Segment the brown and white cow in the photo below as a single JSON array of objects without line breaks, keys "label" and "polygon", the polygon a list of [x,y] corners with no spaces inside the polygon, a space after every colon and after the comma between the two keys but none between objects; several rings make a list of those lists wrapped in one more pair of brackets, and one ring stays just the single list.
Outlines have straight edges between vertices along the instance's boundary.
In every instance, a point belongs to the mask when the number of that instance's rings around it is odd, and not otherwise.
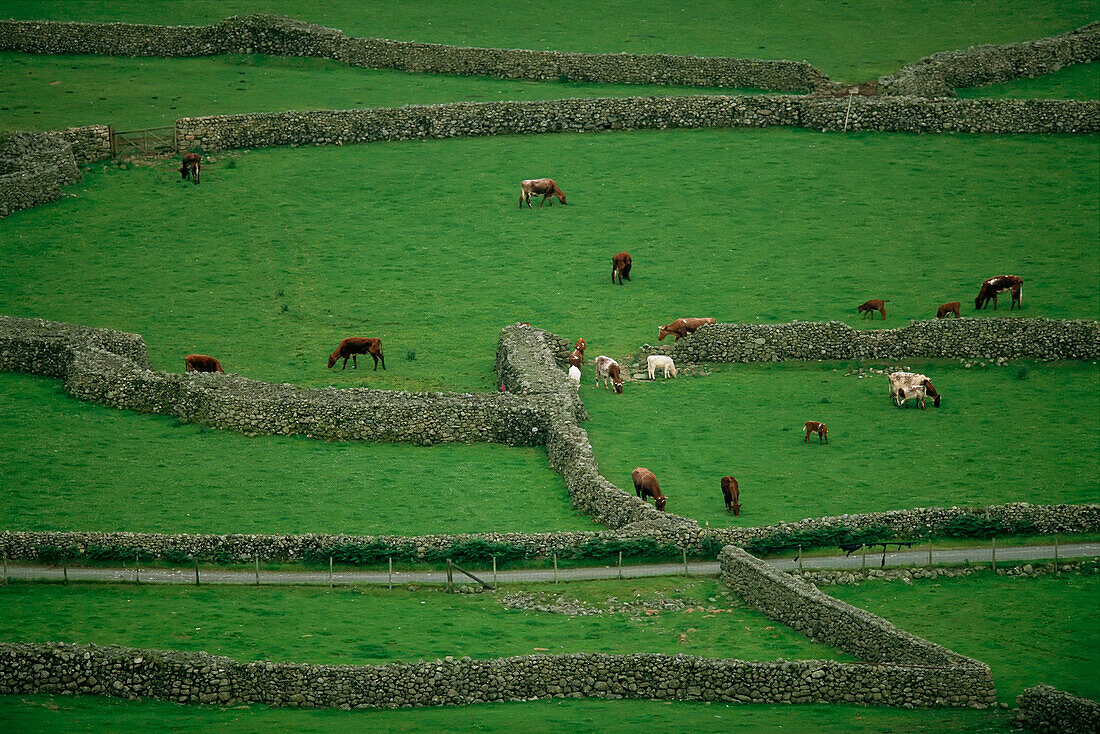
[{"label": "brown and white cow", "polygon": [[209,356],[196,354],[185,355],[185,364],[187,372],[212,372],[224,373],[224,370],[217,359]]},{"label": "brown and white cow", "polygon": [[574,350],[567,359],[567,364],[574,367],[580,368],[583,364],[583,358],[582,354],[578,350]]},{"label": "brown and white cow", "polygon": [[614,255],[612,261],[612,276],[611,280],[612,284],[616,284],[616,277],[618,280],[618,284],[622,285],[623,279],[630,281],[630,273],[632,266],[632,259],[629,253],[625,252],[621,252]]},{"label": "brown and white cow", "polygon": [[183,155],[182,162],[180,170],[183,180],[191,179],[196,186],[200,182],[201,158],[200,154],[188,152]]},{"label": "brown and white cow", "polygon": [[376,372],[380,359],[384,371],[386,367],[380,338],[349,337],[342,340],[336,349],[329,357],[328,365],[330,369],[342,357],[344,361],[341,369],[345,369],[349,356],[353,362],[353,367],[357,369],[357,354],[368,354],[374,358],[374,368]]},{"label": "brown and white cow", "polygon": [[549,206],[553,206],[551,197],[557,197],[564,206],[566,202],[566,197],[554,180],[546,178],[521,181],[521,193],[519,207],[526,203],[531,209],[530,200],[532,195],[544,197],[540,203],[540,207],[549,199],[551,199]]},{"label": "brown and white cow", "polygon": [[662,493],[659,487],[656,477],[651,471],[644,467],[637,467],[632,472],[632,480],[635,487],[637,496],[644,501],[649,497],[654,498],[657,511],[664,511],[667,499]]},{"label": "brown and white cow", "polygon": [[828,430],[827,426],[823,423],[815,421],[807,421],[804,425],[805,433],[805,442],[809,443],[809,438],[812,433],[816,433],[819,437],[819,444],[829,442],[827,434]]},{"label": "brown and white cow", "polygon": [[920,386],[924,388],[925,394],[933,399],[934,407],[940,407],[942,397],[934,387],[930,379],[924,374],[900,371],[888,374],[888,378],[890,385],[890,396],[897,407],[902,407],[902,403],[899,399],[900,392],[903,388]]},{"label": "brown and white cow", "polygon": [[942,319],[953,313],[956,318],[960,317],[961,302],[950,302],[940,305],[936,314],[936,319]]},{"label": "brown and white cow", "polygon": [[595,384],[599,386],[601,377],[604,379],[604,386],[607,390],[609,380],[616,393],[622,394],[623,379],[622,380],[620,367],[616,361],[609,357],[601,355],[596,358],[595,362],[596,380]]},{"label": "brown and white cow", "polygon": [[890,300],[885,300],[871,299],[860,305],[857,309],[857,313],[862,314],[864,319],[871,314],[873,319],[873,312],[878,311],[881,315],[882,320],[885,320],[885,308],[884,304]]},{"label": "brown and white cow", "polygon": [[714,318],[706,317],[704,318],[679,318],[667,325],[659,327],[659,341],[664,339],[667,335],[674,335],[676,341],[683,337],[693,333],[704,325],[715,324],[716,320]]},{"label": "brown and white cow", "polygon": [[1022,278],[1015,275],[1001,275],[989,278],[981,284],[980,291],[975,300],[975,306],[977,310],[982,310],[991,299],[994,305],[994,310],[997,310],[997,295],[1010,290],[1012,298],[1010,310],[1017,306],[1022,309]]},{"label": "brown and white cow", "polygon": [[582,338],[577,338],[575,345],[575,350],[579,355],[583,364],[584,360],[584,356],[586,348],[586,341]]},{"label": "brown and white cow", "polygon": [[739,488],[736,479],[731,476],[726,476],[721,479],[721,487],[725,502],[727,512],[733,512],[734,516],[739,516],[741,506],[739,502]]}]

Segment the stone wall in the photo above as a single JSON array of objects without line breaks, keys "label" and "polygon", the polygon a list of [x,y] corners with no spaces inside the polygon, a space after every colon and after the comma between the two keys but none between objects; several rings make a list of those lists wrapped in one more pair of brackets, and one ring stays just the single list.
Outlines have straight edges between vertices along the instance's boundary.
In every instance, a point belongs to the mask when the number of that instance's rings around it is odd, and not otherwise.
[{"label": "stone wall", "polygon": [[487,76],[510,79],[566,80],[575,82],[657,84],[763,89],[806,92],[831,86],[826,76],[806,62],[684,56],[660,54],[597,54],[511,49],[468,48],[434,44],[347,37],[340,31],[277,16],[255,15],[232,17],[210,26],[159,26],[116,23],[85,23],[0,20],[0,49],[34,53],[177,57],[225,54],[265,54],[327,58],[356,67],[397,69],[404,71]]},{"label": "stone wall", "polygon": [[721,323],[702,327],[692,335],[673,343],[657,346],[645,345],[637,351],[635,361],[643,365],[648,354],[666,354],[678,362],[752,362],[759,361],[935,358],[1034,359],[1100,359],[1100,321],[1005,317],[1001,318],[969,318],[917,321],[899,328],[858,330],[840,321],[773,324]]},{"label": "stone wall", "polygon": [[1042,734],[1096,734],[1100,729],[1100,703],[1064,692],[1048,685],[1040,685],[1024,690],[1017,698],[1018,709],[1014,712],[1013,725]]},{"label": "stone wall", "polygon": [[59,130],[51,133],[71,143],[73,155],[77,164],[82,165],[111,158],[110,128],[105,125],[87,125]]},{"label": "stone wall", "polygon": [[80,180],[80,173],[76,167],[71,144],[51,134],[25,131],[0,132],[0,218],[15,211],[59,200],[63,195],[62,187]]},{"label": "stone wall", "polygon": [[1068,65],[1097,61],[1100,57],[1100,20],[1059,36],[1003,45],[983,45],[966,49],[938,53],[921,59],[892,74],[878,79],[880,87],[887,94],[933,97],[954,97],[956,88],[973,87],[1025,77],[1035,77],[1055,72]]}]

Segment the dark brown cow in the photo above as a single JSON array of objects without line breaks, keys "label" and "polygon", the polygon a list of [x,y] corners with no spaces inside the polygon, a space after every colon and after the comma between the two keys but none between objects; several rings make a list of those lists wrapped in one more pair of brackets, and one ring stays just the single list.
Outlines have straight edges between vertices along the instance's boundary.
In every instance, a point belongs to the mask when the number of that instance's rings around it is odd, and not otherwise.
[{"label": "dark brown cow", "polygon": [[380,360],[384,370],[386,369],[381,342],[379,338],[370,338],[350,337],[342,340],[336,349],[329,357],[328,365],[331,369],[341,356],[344,360],[342,369],[346,369],[346,364],[350,356],[353,362],[353,367],[357,369],[357,354],[368,354],[374,358],[374,371],[376,371]]},{"label": "dark brown cow", "polygon": [[643,467],[637,467],[632,472],[632,478],[636,491],[638,497],[645,501],[647,497],[654,497],[657,511],[664,511],[667,499],[661,492],[655,475],[649,470]]},{"label": "dark brown cow", "polygon": [[525,180],[521,181],[521,194],[519,206],[521,209],[525,202],[531,209],[530,200],[532,195],[544,197],[540,203],[540,208],[549,199],[551,199],[549,206],[553,207],[551,197],[557,197],[564,206],[566,203],[566,196],[552,179],[547,178],[539,179]]},{"label": "dark brown cow", "polygon": [[575,346],[575,350],[580,356],[583,365],[584,360],[584,356],[586,348],[586,341],[582,338],[577,338]]},{"label": "dark brown cow", "polygon": [[737,480],[731,476],[726,476],[721,479],[721,487],[725,502],[727,513],[732,511],[735,516],[739,516],[741,506],[739,503],[739,490]]},{"label": "dark brown cow", "polygon": [[819,437],[819,444],[829,442],[827,434],[828,430],[827,426],[823,423],[815,421],[807,421],[804,425],[805,433],[805,442],[808,443],[811,433],[816,433]]},{"label": "dark brown cow", "polygon": [[621,252],[614,255],[612,261],[612,284],[615,284],[617,278],[620,286],[624,278],[628,281],[631,281],[630,274],[632,266],[632,260],[630,254],[625,252]]},{"label": "dark brown cow", "polygon": [[664,339],[668,335],[674,335],[676,341],[683,337],[693,333],[704,325],[715,324],[715,318],[705,317],[703,318],[680,318],[665,326],[659,326],[659,341]]},{"label": "dark brown cow", "polygon": [[185,355],[185,364],[187,372],[212,372],[224,373],[224,370],[217,359],[209,356],[196,354]]},{"label": "dark brown cow", "polygon": [[883,300],[873,299],[865,302],[858,307],[857,313],[863,314],[863,318],[864,318],[876,311],[880,312],[882,320],[885,320],[885,308],[884,304],[890,300]]},{"label": "dark brown cow", "polygon": [[201,157],[199,154],[190,152],[183,155],[182,162],[180,170],[182,178],[186,181],[189,177],[196,186],[200,181]]},{"label": "dark brown cow", "polygon": [[938,308],[936,316],[937,319],[941,319],[953,313],[957,319],[960,317],[960,310],[961,306],[960,302],[950,302],[942,305]]},{"label": "dark brown cow", "polygon": [[1010,310],[1017,306],[1022,309],[1022,278],[1014,275],[1003,275],[991,277],[981,284],[980,291],[975,301],[976,310],[982,310],[991,299],[994,305],[994,310],[997,310],[997,294],[1010,290],[1012,297],[1012,302],[1010,306]]}]

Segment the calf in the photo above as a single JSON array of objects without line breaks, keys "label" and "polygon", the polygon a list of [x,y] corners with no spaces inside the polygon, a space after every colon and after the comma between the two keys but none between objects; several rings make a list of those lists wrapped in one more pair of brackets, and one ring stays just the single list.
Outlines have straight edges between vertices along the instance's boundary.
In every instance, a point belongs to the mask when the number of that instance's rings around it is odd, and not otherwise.
[{"label": "calf", "polygon": [[572,365],[569,369],[568,375],[570,379],[574,381],[579,386],[581,379],[581,371],[578,366]]},{"label": "calf", "polygon": [[667,335],[674,335],[676,341],[683,337],[693,333],[703,326],[716,323],[715,318],[706,317],[702,318],[679,318],[667,325],[659,327],[659,341],[664,339]]},{"label": "calf", "polygon": [[615,284],[617,278],[620,286],[624,278],[630,282],[630,272],[632,265],[632,260],[630,254],[625,252],[621,252],[614,255],[612,261],[612,284]]},{"label": "calf", "polygon": [[721,479],[721,487],[725,502],[727,512],[731,512],[738,517],[741,507],[739,503],[739,490],[737,480],[731,476],[726,476]]},{"label": "calf", "polygon": [[609,379],[616,393],[622,394],[622,381],[620,368],[616,361],[604,355],[600,355],[595,359],[596,377],[596,385],[600,385],[600,377],[604,378],[604,387],[608,390],[608,383]]},{"label": "calf", "polygon": [[921,410],[925,410],[925,399],[927,395],[926,387],[922,384],[917,385],[904,386],[899,389],[897,398],[900,402],[900,407],[907,407],[908,400],[915,398],[917,399],[918,405]]},{"label": "calf", "polygon": [[583,355],[576,350],[574,350],[567,359],[567,363],[571,366],[579,368],[583,365]]},{"label": "calf", "polygon": [[805,442],[808,443],[811,433],[816,433],[819,437],[819,444],[829,442],[827,435],[828,431],[827,426],[823,423],[815,421],[808,421],[804,424],[805,434]]},{"label": "calf", "polygon": [[200,182],[201,158],[200,154],[188,152],[183,155],[182,162],[180,170],[183,180],[191,179],[196,186]]},{"label": "calf", "polygon": [[224,370],[217,359],[209,356],[196,354],[185,355],[185,364],[187,372],[212,372],[224,373]]},{"label": "calf", "polygon": [[521,193],[519,206],[521,209],[525,202],[531,209],[530,200],[532,195],[544,197],[540,203],[540,208],[549,199],[551,199],[549,206],[553,207],[551,197],[557,197],[564,206],[566,203],[566,196],[553,180],[548,178],[539,179],[525,180],[521,181]]},{"label": "calf", "polygon": [[645,501],[647,497],[654,497],[657,511],[664,511],[667,499],[662,493],[660,489],[655,475],[649,470],[643,467],[637,467],[632,472],[632,478],[636,491],[637,496]]},{"label": "calf", "polygon": [[344,361],[341,369],[345,369],[349,356],[353,362],[353,367],[357,369],[357,354],[368,354],[374,358],[374,371],[376,371],[380,360],[384,371],[386,368],[380,339],[374,338],[349,337],[342,340],[336,349],[329,357],[328,365],[330,369],[342,357]]},{"label": "calf", "polygon": [[584,361],[584,356],[586,348],[586,341],[582,338],[577,338],[575,346],[575,352],[578,353],[581,359],[582,365]]},{"label": "calf", "polygon": [[941,403],[941,395],[937,392],[929,378],[923,374],[907,372],[896,372],[888,375],[890,386],[890,396],[898,407],[903,406],[898,397],[901,389],[907,387],[922,386],[925,390],[927,395],[933,398],[934,407],[939,407]]},{"label": "calf", "polygon": [[991,277],[981,284],[980,291],[975,301],[976,310],[982,310],[991,299],[994,305],[994,310],[997,310],[997,294],[1010,290],[1012,297],[1012,302],[1010,306],[1010,311],[1017,306],[1022,309],[1022,278],[1014,275],[1003,275]]},{"label": "calf", "polygon": [[961,306],[960,302],[950,302],[939,306],[936,315],[936,319],[942,319],[953,313],[956,318],[960,318],[960,310]]},{"label": "calf", "polygon": [[667,379],[670,373],[674,379],[677,375],[677,371],[672,358],[664,355],[650,355],[647,359],[647,365],[649,380],[655,379],[655,374],[657,369],[663,369],[663,376]]},{"label": "calf", "polygon": [[858,307],[857,313],[863,314],[862,318],[867,318],[867,316],[875,311],[880,312],[882,320],[885,320],[885,308],[884,304],[890,300],[883,300],[873,299],[865,302]]}]

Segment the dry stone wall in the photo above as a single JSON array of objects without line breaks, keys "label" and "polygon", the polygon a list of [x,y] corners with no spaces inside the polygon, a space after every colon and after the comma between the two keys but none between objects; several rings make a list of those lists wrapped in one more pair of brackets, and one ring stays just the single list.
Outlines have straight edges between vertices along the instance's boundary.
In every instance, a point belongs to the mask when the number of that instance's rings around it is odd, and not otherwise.
[{"label": "dry stone wall", "polygon": [[70,143],[47,133],[20,131],[0,133],[0,218],[15,211],[59,200],[63,195],[63,186],[77,182],[80,178]]},{"label": "dry stone wall", "polygon": [[1100,21],[1095,21],[1080,28],[1059,36],[1003,45],[983,45],[966,49],[939,53],[923,58],[891,75],[879,79],[879,87],[887,94],[933,97],[954,97],[956,88],[973,87],[1025,77],[1035,77],[1055,72],[1068,65],[1100,61]]},{"label": "dry stone wall", "polygon": [[327,58],[356,67],[397,69],[402,71],[485,76],[509,79],[563,80],[582,82],[751,88],[806,92],[831,86],[826,76],[806,62],[684,56],[660,54],[598,54],[458,47],[445,45],[349,37],[339,31],[276,15],[235,16],[210,26],[160,26],[117,23],[85,23],[0,20],[0,49],[33,53],[179,57],[224,54],[265,54]]},{"label": "dry stone wall", "polygon": [[1041,734],[1095,734],[1100,731],[1100,703],[1064,692],[1048,685],[1040,685],[1024,690],[1017,698],[1018,709],[1014,712],[1013,725]]},{"label": "dry stone wall", "polygon": [[78,165],[82,165],[107,159],[111,157],[110,127],[96,124],[77,127],[72,127],[62,130],[54,131],[53,134],[70,143],[75,161]]}]

